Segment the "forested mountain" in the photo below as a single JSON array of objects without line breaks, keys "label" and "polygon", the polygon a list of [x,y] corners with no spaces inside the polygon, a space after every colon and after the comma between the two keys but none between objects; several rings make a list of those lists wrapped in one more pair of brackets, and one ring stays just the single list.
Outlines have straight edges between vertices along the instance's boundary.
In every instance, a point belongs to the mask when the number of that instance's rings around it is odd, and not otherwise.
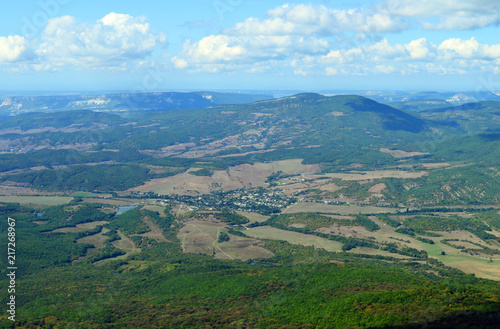
[{"label": "forested mountain", "polygon": [[[142,94],[131,108],[126,106],[127,96],[23,98],[2,101],[10,115],[0,118],[0,219],[5,224],[14,219],[18,256],[17,323],[7,322],[5,314],[0,317],[0,328],[354,328],[496,328],[500,319],[499,263],[500,259],[500,172],[499,103],[491,101],[453,106],[430,98],[399,103],[396,108],[358,95],[325,96],[308,92],[276,99],[212,93],[173,94]],[[2,224],[0,247],[5,251],[13,230]],[[29,107],[38,111],[12,115]],[[3,253],[2,264],[7,264],[7,253]],[[6,265],[0,273],[6,279]]]}]

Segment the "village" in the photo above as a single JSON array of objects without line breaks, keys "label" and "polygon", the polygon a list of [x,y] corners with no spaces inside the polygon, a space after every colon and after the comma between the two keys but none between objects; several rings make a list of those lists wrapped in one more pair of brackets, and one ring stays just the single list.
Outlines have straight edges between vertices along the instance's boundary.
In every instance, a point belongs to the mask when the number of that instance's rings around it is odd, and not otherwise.
[{"label": "village", "polygon": [[147,194],[148,196],[163,199],[162,204],[183,204],[189,206],[192,210],[205,209],[227,209],[235,211],[241,211],[254,212],[267,215],[278,213],[283,209],[296,202],[297,198],[290,197],[278,190],[270,190],[262,188],[250,189],[241,189],[224,192],[218,191],[199,196],[179,195],[174,194],[164,195],[153,195]]}]

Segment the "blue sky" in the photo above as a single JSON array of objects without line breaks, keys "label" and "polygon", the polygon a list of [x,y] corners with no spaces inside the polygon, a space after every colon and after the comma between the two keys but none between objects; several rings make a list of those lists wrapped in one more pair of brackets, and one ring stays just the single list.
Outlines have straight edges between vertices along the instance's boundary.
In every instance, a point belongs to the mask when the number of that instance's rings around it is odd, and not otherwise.
[{"label": "blue sky", "polygon": [[500,2],[496,0],[428,0],[316,1],[232,0],[128,1],[27,0],[5,3],[0,14],[0,90],[122,90],[144,92],[167,90],[259,90],[275,89],[316,90],[483,90],[500,91]]}]

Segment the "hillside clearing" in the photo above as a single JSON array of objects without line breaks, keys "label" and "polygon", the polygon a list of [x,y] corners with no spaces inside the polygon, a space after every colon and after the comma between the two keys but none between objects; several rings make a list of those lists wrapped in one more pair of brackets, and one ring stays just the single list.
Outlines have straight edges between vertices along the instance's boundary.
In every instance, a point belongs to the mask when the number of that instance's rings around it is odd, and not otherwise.
[{"label": "hillside clearing", "polygon": [[186,221],[185,225],[179,232],[177,236],[180,241],[183,252],[188,253],[199,253],[209,255],[219,259],[238,259],[243,260],[272,257],[273,253],[259,246],[260,241],[256,239],[241,237],[230,234],[230,241],[219,243],[218,241],[219,235],[221,231],[227,231],[226,225],[210,219],[204,220],[191,219]]},{"label": "hillside clearing", "polygon": [[192,169],[185,172],[170,177],[151,180],[140,186],[131,189],[131,191],[146,192],[154,192],[160,194],[178,194],[197,195],[209,193],[216,190],[221,190],[225,191],[243,188],[266,187],[267,185],[266,181],[268,176],[279,171],[289,174],[295,174],[316,173],[320,171],[319,165],[303,165],[301,159],[277,161],[267,163],[243,164],[231,167],[227,171],[215,170],[212,176],[196,176],[189,173]]},{"label": "hillside clearing", "polygon": [[320,248],[324,249],[328,251],[337,252],[341,251],[342,244],[338,242],[333,241],[323,238],[317,236],[279,229],[268,226],[261,227],[251,228],[245,231],[245,234],[249,236],[261,239],[282,240],[293,244],[297,244],[305,246],[313,246],[316,248]]},{"label": "hillside clearing", "polygon": [[356,214],[387,213],[396,213],[398,209],[394,208],[390,208],[371,206],[365,206],[351,205],[343,206],[312,202],[298,202],[288,207],[283,213],[315,212],[335,214],[346,215]]},{"label": "hillside clearing", "polygon": [[95,221],[97,222],[92,222],[80,224],[77,224],[76,227],[68,227],[56,229],[50,232],[53,233],[77,233],[86,231],[91,230],[95,228],[100,225],[104,225],[110,222],[106,221]]},{"label": "hillside clearing", "polygon": [[0,202],[5,203],[19,203],[25,205],[34,205],[47,206],[62,205],[70,202],[73,198],[69,197],[47,196],[0,196]]}]

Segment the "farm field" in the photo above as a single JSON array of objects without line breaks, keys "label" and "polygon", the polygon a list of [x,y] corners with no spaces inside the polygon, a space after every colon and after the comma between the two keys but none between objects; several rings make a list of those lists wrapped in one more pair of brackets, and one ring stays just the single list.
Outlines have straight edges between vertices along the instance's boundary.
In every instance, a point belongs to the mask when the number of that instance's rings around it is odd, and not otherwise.
[{"label": "farm field", "polygon": [[361,181],[377,179],[388,178],[392,178],[409,179],[418,178],[429,174],[427,171],[415,171],[393,170],[375,170],[373,171],[353,171],[349,173],[326,173],[319,175],[302,175],[303,178],[307,180],[310,179],[320,179],[326,177],[331,178],[335,178],[347,181]]},{"label": "farm field", "polygon": [[14,196],[12,197],[19,196],[31,196],[29,195],[37,196],[42,194],[43,195],[52,195],[49,193],[41,193],[41,192],[31,188],[21,186],[17,186],[7,185],[1,184],[0,187],[1,194],[3,197]]},{"label": "farm field", "polygon": [[500,256],[492,257],[492,261],[484,258],[470,257],[470,255],[455,255],[451,254],[444,256],[433,256],[435,257],[446,265],[456,268],[468,274],[473,274],[478,277],[498,281],[500,281]]},{"label": "farm field", "polygon": [[119,240],[115,241],[112,242],[113,246],[114,246],[126,252],[126,254],[121,256],[119,256],[115,259],[125,259],[129,256],[139,252],[141,251],[141,249],[136,247],[133,241],[128,237],[118,230],[118,234],[120,238]]},{"label": "farm field", "polygon": [[146,209],[154,212],[158,212],[162,218],[163,217],[165,216],[164,210],[165,212],[165,207],[151,204],[148,204],[144,206],[143,209]]},{"label": "farm field", "polygon": [[284,230],[279,229],[271,227],[258,227],[254,228],[251,228],[245,231],[245,234],[252,237],[262,239],[281,240],[286,241],[292,244],[297,244],[305,246],[313,246],[316,248],[320,248],[329,251],[336,252],[341,251],[341,243],[336,242],[312,235],[295,232]]},{"label": "farm field", "polygon": [[[263,239],[283,240],[293,244],[308,245],[332,251],[338,251],[343,250],[343,244],[326,238],[332,235],[339,238],[356,239],[373,245],[369,247],[362,246],[348,249],[349,253],[363,254],[404,259],[408,259],[408,254],[399,254],[400,250],[419,250],[425,252],[428,257],[436,259],[446,265],[453,267],[482,278],[498,280],[498,263],[500,259],[500,244],[494,240],[487,242],[468,231],[459,230],[435,231],[424,231],[411,235],[406,234],[376,217],[372,215],[367,217],[373,224],[376,229],[359,225],[355,217],[360,213],[350,216],[328,215],[320,215],[316,213],[316,220],[312,220],[308,213],[295,212],[278,216],[282,221],[288,219],[288,225],[286,229],[273,228],[274,223],[268,221],[271,226],[260,226],[244,231],[247,235]],[[411,217],[399,215],[393,217],[405,222]],[[311,227],[319,227],[310,233],[301,233],[301,229],[311,231]],[[390,245],[397,249],[387,250],[383,248]],[[314,235],[314,231],[327,236],[326,237]],[[283,222],[275,222],[282,226]],[[390,216],[388,213],[381,216]],[[325,223],[320,225],[320,220]],[[331,222],[336,224],[327,224]]]},{"label": "farm field", "polygon": [[221,190],[225,191],[244,188],[267,187],[266,180],[268,176],[275,172],[281,171],[293,174],[298,174],[319,172],[320,168],[316,165],[303,165],[301,159],[292,159],[294,160],[275,161],[267,163],[245,164],[229,167],[227,171],[215,170],[212,176],[198,176],[190,174],[191,171],[195,171],[200,168],[192,168],[183,173],[178,174],[167,178],[153,179],[141,186],[131,189],[131,191],[148,192],[152,191],[158,194],[180,194],[197,195],[209,193],[216,190]]},{"label": "farm field", "polygon": [[[149,227],[150,231],[147,232],[142,234],[137,234],[137,236],[147,237],[153,239],[154,239],[159,242],[169,242],[165,237],[163,234],[162,230],[154,223],[148,218],[142,218],[143,222]],[[151,210],[151,207],[149,207],[145,206],[144,209]]]},{"label": "farm field", "polygon": [[269,217],[270,216],[265,216],[260,214],[251,212],[237,211],[238,214],[248,218],[250,223],[258,222],[262,222],[266,221]]},{"label": "farm field", "polygon": [[110,223],[107,221],[95,221],[97,222],[92,222],[80,224],[77,224],[76,227],[70,227],[62,228],[51,231],[51,233],[76,233],[83,232],[94,229],[95,228],[100,225],[104,225]]},{"label": "farm field", "polygon": [[141,203],[143,202],[138,200],[122,199],[109,199],[91,198],[87,198],[86,197],[85,202],[89,203],[102,204],[106,204],[112,206],[133,206]]},{"label": "farm field", "polygon": [[391,150],[387,148],[380,148],[379,151],[383,153],[387,153],[394,157],[395,158],[404,158],[418,156],[429,154],[425,152],[409,152],[401,150]]},{"label": "farm field", "polygon": [[384,213],[396,213],[397,209],[393,208],[389,208],[372,206],[368,206],[348,205],[344,206],[336,205],[332,205],[323,203],[309,202],[299,202],[290,206],[283,211],[283,213],[315,212],[337,214],[345,215],[356,214],[361,213],[361,214]]},{"label": "farm field", "polygon": [[66,204],[73,199],[70,197],[48,196],[0,196],[0,203],[19,203],[24,205],[43,206],[50,206]]},{"label": "farm field", "polygon": [[104,235],[104,234],[108,232],[109,230],[105,228],[103,228],[103,230],[99,233],[81,238],[76,240],[77,243],[84,244],[89,244],[93,245],[95,249],[101,249],[105,248],[105,241],[109,239],[110,238]]},{"label": "farm field", "polygon": [[225,242],[219,242],[218,240],[222,231],[227,231],[226,225],[209,219],[205,220],[194,220],[188,219],[183,227],[179,232],[177,236],[180,241],[183,252],[190,253],[200,253],[212,256],[219,259],[238,259],[243,260],[272,257],[273,253],[259,246],[260,242],[256,239],[252,239],[236,236],[229,234],[229,241]]}]

